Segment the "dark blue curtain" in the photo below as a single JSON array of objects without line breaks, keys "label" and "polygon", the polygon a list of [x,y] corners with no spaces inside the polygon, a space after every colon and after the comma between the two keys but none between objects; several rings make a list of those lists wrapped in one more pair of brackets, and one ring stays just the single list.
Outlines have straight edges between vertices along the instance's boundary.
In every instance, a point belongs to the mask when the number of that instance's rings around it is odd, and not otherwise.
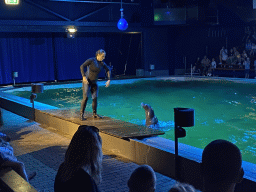
[{"label": "dark blue curtain", "polygon": [[57,80],[73,80],[82,79],[81,73],[80,70],[80,66],[83,62],[89,58],[94,57],[97,50],[102,49],[104,49],[104,38],[102,37],[77,37],[73,39],[72,38],[60,37],[55,37],[54,40],[55,54],[55,58],[57,73],[56,72],[57,78]]},{"label": "dark blue curtain", "polygon": [[[18,71],[18,78],[16,78],[16,83],[47,82],[57,80],[61,81],[70,80],[76,80],[81,79],[80,65],[87,59],[95,56],[95,52],[100,49],[104,49],[107,53],[105,61],[107,65],[111,62],[114,67],[112,76],[119,75],[124,73],[125,63],[127,66],[126,75],[135,75],[136,69],[142,67],[141,60],[141,34],[104,33],[78,33],[74,39],[68,38],[65,33],[0,33],[0,85],[9,84],[13,84],[12,75],[12,71]],[[99,75],[100,79],[105,77],[105,72],[103,69]]]},{"label": "dark blue curtain", "polygon": [[9,43],[8,39],[4,38],[0,38],[0,84],[8,84],[12,82],[12,76],[11,71],[12,73],[11,56],[11,49],[9,47]]},{"label": "dark blue curtain", "polygon": [[125,64],[127,64],[125,74],[128,75],[135,75],[136,73],[136,69],[138,69],[142,68],[142,64],[141,57],[142,53],[141,42],[141,35],[140,33],[136,34],[131,34],[118,33],[114,34],[109,34],[106,38],[106,44],[105,48],[107,55],[105,61],[109,66],[110,61],[113,67],[112,75],[120,75],[124,74],[125,66]]},{"label": "dark blue curtain", "polygon": [[18,71],[18,78],[15,79],[17,83],[35,82],[44,81],[50,81],[54,80],[53,50],[52,49],[52,40],[51,36],[47,35],[35,34],[30,34],[28,33],[24,34],[10,34],[0,37],[0,75],[0,84],[12,84],[12,71]]}]

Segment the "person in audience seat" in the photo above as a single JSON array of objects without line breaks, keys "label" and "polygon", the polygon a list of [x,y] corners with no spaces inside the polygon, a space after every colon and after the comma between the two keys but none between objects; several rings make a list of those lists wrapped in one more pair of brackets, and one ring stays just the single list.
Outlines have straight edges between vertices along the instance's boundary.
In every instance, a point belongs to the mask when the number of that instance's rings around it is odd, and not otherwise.
[{"label": "person in audience seat", "polygon": [[28,174],[27,174],[24,163],[20,161],[15,157],[14,152],[12,147],[9,143],[10,139],[7,135],[3,134],[2,135],[0,138],[0,170],[7,168],[11,168],[16,172],[25,180],[28,182],[33,179],[36,175],[37,174],[36,172],[32,172]]},{"label": "person in audience seat", "polygon": [[224,45],[220,51],[219,60],[220,58],[220,64],[225,64],[227,59],[228,59],[228,53],[227,49],[225,49]]},{"label": "person in audience seat", "polygon": [[243,66],[244,64],[245,68],[245,78],[249,78],[250,66],[250,60],[248,57],[245,62],[244,60]]},{"label": "person in audience seat", "polygon": [[154,170],[148,165],[142,165],[140,166],[134,170],[129,179],[127,184],[129,189],[129,192],[154,192],[156,189],[156,176]]},{"label": "person in audience seat", "polygon": [[98,128],[93,126],[81,125],[76,132],[73,137],[68,147],[66,152],[64,162],[60,166],[56,175],[54,185],[54,192],[85,192],[98,192],[99,190],[97,185],[101,182],[102,158],[102,142],[99,132]]},{"label": "person in audience seat", "polygon": [[204,187],[203,192],[234,192],[236,184],[241,182],[243,178],[244,172],[242,166],[242,158],[241,153],[238,147],[232,143],[228,141],[224,140],[214,140],[205,147],[202,154],[201,170],[202,172]]},{"label": "person in audience seat", "polygon": [[214,72],[216,68],[216,63],[215,58],[212,58],[212,61],[208,72],[208,76],[212,76],[210,75],[214,76]]},{"label": "person in audience seat", "polygon": [[205,76],[207,75],[208,70],[210,66],[210,62],[211,62],[207,57],[206,55],[205,55],[201,62],[202,68],[202,75]]}]

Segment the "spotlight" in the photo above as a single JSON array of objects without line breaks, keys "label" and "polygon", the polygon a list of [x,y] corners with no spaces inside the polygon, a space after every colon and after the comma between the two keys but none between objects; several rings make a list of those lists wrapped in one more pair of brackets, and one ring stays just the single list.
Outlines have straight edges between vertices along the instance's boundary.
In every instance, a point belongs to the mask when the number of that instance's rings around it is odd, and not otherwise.
[{"label": "spotlight", "polygon": [[66,30],[67,34],[67,38],[75,38],[75,33],[76,35],[77,29],[74,27],[68,27]]},{"label": "spotlight", "polygon": [[19,4],[19,0],[5,0],[5,4],[10,5],[18,5]]},{"label": "spotlight", "polygon": [[119,30],[126,30],[128,28],[128,24],[126,20],[123,18],[121,18],[118,22],[117,26]]},{"label": "spotlight", "polygon": [[120,8],[121,13],[121,17],[117,24],[118,29],[123,31],[127,29],[128,27],[128,22],[122,17],[124,16],[123,11],[122,4],[122,0],[121,1],[121,10]]},{"label": "spotlight", "polygon": [[74,33],[77,31],[75,28],[68,28],[67,30],[69,31],[67,32]]}]

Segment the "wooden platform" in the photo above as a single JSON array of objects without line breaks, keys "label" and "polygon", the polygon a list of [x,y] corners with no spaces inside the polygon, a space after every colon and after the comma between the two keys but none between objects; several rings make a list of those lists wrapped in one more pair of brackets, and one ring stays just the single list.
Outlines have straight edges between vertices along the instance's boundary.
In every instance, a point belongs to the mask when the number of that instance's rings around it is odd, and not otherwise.
[{"label": "wooden platform", "polygon": [[52,109],[48,110],[44,110],[43,112],[62,119],[80,125],[85,125],[94,126],[98,128],[99,128],[100,132],[120,138],[126,139],[131,138],[139,138],[165,134],[163,133],[166,133],[158,129],[149,128],[145,126],[135,124],[119,120],[104,116],[103,117],[102,115],[103,119],[93,118],[92,113],[87,112],[86,111],[84,117],[87,119],[83,121],[82,122],[79,118],[80,113],[79,110],[75,109]]}]

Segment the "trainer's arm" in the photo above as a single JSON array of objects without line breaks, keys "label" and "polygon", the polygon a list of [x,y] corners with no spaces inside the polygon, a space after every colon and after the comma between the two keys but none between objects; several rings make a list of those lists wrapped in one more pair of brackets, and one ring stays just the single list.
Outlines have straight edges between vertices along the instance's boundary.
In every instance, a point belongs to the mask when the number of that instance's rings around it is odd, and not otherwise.
[{"label": "trainer's arm", "polygon": [[108,80],[105,84],[107,85],[104,87],[109,87],[110,83],[111,75],[111,70],[108,68],[106,64],[104,64],[104,67],[107,72],[108,78]]},{"label": "trainer's arm", "polygon": [[87,83],[88,85],[88,81],[85,74],[84,68],[90,65],[91,64],[90,59],[89,59],[85,61],[80,67],[81,74],[83,78],[83,82]]}]

